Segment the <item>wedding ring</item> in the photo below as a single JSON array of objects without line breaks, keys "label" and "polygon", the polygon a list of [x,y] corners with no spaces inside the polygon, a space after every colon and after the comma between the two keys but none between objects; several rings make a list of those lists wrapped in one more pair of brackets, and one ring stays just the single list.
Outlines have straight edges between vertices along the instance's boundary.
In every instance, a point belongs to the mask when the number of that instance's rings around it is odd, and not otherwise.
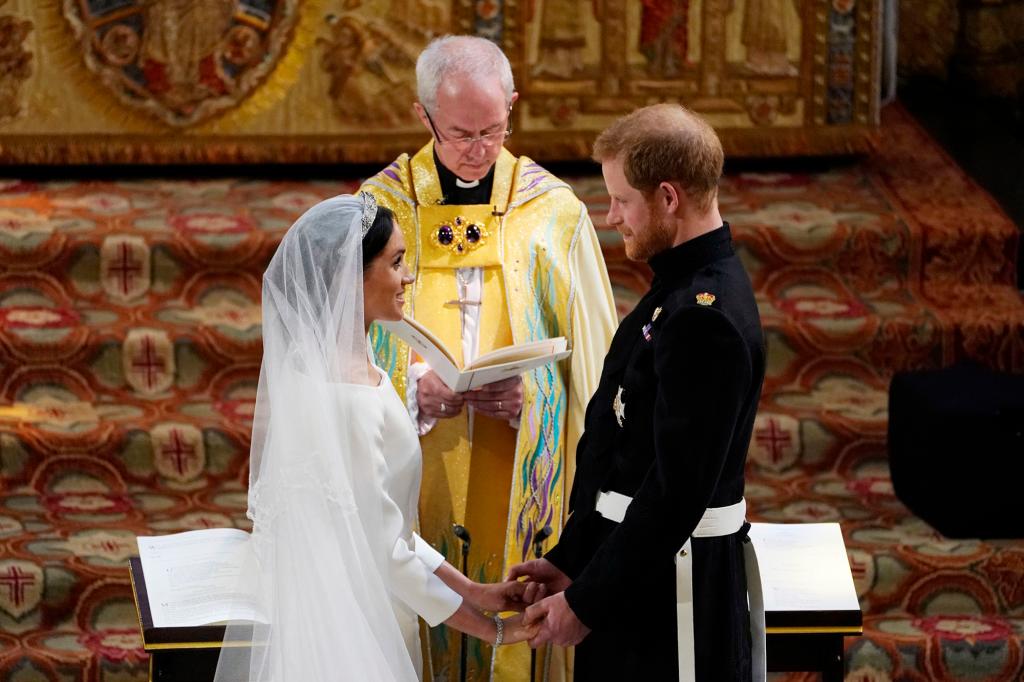
[{"label": "wedding ring", "polygon": [[440,405],[440,409],[442,413],[446,413],[446,407],[445,403],[442,402]]}]

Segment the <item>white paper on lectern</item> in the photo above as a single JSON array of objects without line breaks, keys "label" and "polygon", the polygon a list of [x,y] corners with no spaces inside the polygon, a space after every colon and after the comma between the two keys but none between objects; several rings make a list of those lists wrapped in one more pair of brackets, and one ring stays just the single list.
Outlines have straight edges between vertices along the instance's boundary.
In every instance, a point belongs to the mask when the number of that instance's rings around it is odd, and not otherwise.
[{"label": "white paper on lectern", "polygon": [[267,622],[257,609],[255,569],[256,563],[249,533],[238,529],[218,528],[190,531],[166,536],[140,536],[137,541],[154,627],[184,627],[204,625],[232,620]]},{"label": "white paper on lectern", "polygon": [[540,366],[565,359],[572,354],[567,348],[567,340],[563,337],[552,338],[499,349],[481,355],[463,369],[459,368],[453,355],[435,335],[412,318],[407,317],[400,321],[380,322],[381,326],[403,339],[430,367],[449,388],[456,392],[463,392],[516,376]]},{"label": "white paper on lectern", "polygon": [[777,524],[753,523],[749,535],[755,546],[763,586],[765,611],[859,611],[860,607],[840,526],[836,523],[796,524]]}]

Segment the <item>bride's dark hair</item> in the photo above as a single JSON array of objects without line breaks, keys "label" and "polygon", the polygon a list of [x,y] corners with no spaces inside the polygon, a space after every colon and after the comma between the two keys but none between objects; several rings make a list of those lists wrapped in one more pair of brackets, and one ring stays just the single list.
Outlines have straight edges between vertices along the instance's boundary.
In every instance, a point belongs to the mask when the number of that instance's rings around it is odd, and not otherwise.
[{"label": "bride's dark hair", "polygon": [[384,249],[391,237],[394,226],[394,217],[392,211],[386,207],[378,205],[376,215],[372,225],[362,240],[362,261],[364,270]]}]

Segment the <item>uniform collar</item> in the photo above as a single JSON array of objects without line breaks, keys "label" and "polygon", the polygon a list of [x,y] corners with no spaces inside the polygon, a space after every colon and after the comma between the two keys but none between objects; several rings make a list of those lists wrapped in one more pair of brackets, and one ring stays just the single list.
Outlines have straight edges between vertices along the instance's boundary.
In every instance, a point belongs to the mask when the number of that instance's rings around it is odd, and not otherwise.
[{"label": "uniform collar", "polygon": [[656,281],[686,276],[715,261],[733,254],[731,231],[729,225],[726,221],[722,226],[716,229],[661,252],[650,258],[648,262],[654,273]]}]

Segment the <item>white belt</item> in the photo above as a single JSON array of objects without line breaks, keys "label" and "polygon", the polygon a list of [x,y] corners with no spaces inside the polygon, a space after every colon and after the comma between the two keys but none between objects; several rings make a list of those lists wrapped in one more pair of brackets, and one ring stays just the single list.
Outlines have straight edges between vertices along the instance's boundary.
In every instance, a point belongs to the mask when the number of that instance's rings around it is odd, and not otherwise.
[{"label": "white belt", "polygon": [[[691,540],[689,538],[675,557],[676,573],[676,602],[679,672],[679,682],[695,682],[695,652],[693,632],[693,605]],[[762,584],[754,544],[747,540],[744,544],[744,560],[746,576],[752,649],[752,682],[764,682],[766,678],[766,639]],[[746,508],[745,498],[728,507],[708,508],[690,537],[717,537],[730,535],[739,531],[745,522]],[[610,521],[622,522],[632,498],[616,492],[598,492],[595,510]]]}]

